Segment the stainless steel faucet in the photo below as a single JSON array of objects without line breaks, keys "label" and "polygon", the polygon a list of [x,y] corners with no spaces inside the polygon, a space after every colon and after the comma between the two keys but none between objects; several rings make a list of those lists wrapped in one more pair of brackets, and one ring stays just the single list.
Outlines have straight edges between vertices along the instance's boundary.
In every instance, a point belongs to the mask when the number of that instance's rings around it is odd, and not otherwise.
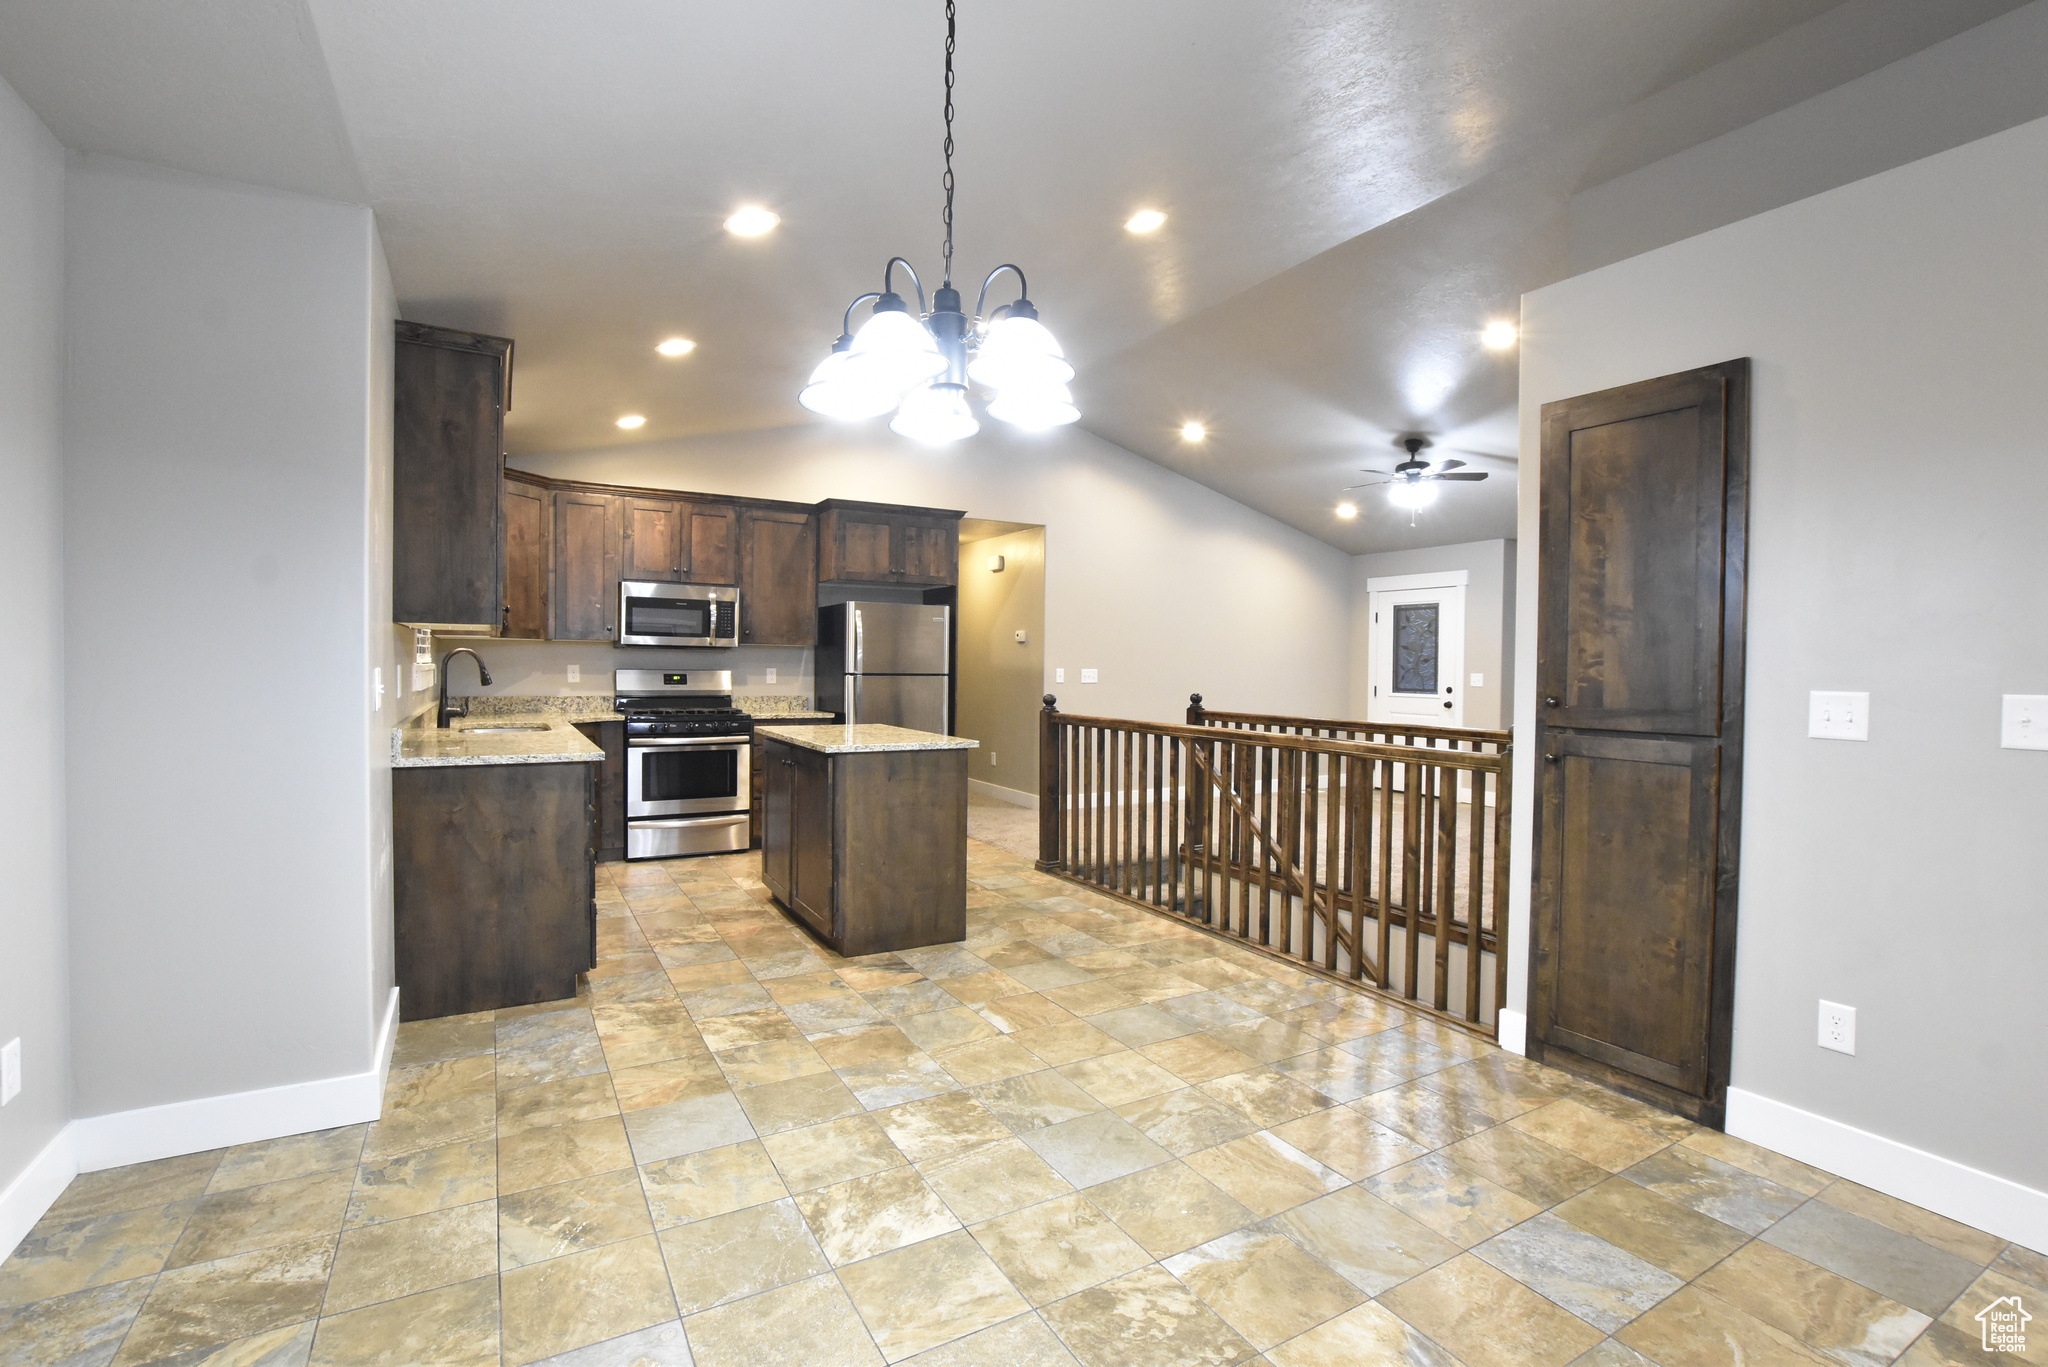
[{"label": "stainless steel faucet", "polygon": [[448,696],[449,666],[456,655],[467,655],[476,661],[481,686],[490,687],[493,681],[489,671],[480,656],[470,648],[463,647],[450,650],[442,658],[440,666],[439,706],[437,716],[437,729],[447,729],[452,717],[468,717],[468,706],[466,700],[459,708],[451,707]]}]

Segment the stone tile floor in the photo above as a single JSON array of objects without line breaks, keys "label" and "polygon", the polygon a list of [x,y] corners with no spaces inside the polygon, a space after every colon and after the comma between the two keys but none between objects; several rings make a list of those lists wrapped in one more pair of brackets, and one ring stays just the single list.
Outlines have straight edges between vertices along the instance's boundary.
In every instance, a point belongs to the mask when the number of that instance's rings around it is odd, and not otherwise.
[{"label": "stone tile floor", "polygon": [[[1984,1361],[1972,1315],[2000,1294],[2048,1298],[2048,1258],[1488,1047],[1466,1035],[1036,873],[1018,857],[976,841],[965,944],[847,961],[821,950],[766,901],[753,855],[604,868],[600,880],[600,965],[577,1000],[403,1026],[380,1122],[80,1176],[0,1272],[0,1365],[548,1364],[552,1367],[822,1367],[909,1361],[924,1367],[1106,1367],[1635,1364],[1948,1364]],[[2048,1365],[2048,1333],[2020,1361]]]}]

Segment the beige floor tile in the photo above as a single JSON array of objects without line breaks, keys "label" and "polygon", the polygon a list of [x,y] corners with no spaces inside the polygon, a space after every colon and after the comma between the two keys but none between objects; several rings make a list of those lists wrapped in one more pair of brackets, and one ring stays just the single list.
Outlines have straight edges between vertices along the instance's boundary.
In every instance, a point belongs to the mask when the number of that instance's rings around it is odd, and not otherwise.
[{"label": "beige floor tile", "polygon": [[1060,1066],[1058,1072],[1081,1087],[1103,1105],[1112,1107],[1181,1089],[1182,1083],[1178,1077],[1135,1052],[1122,1050]]},{"label": "beige floor tile", "polygon": [[155,1362],[179,1354],[303,1323],[318,1314],[332,1264],[336,1239],[330,1234],[165,1272],[158,1279],[114,1361],[116,1367]]},{"label": "beige floor tile", "polygon": [[1040,1314],[1084,1367],[1223,1367],[1246,1362],[1256,1351],[1173,1275],[1154,1264],[1049,1305]]},{"label": "beige floor tile", "polygon": [[2048,1292],[2048,1256],[2015,1244],[2009,1244],[1989,1270],[2002,1276],[2031,1285],[2044,1292]]},{"label": "beige floor tile", "polygon": [[1346,1107],[1332,1107],[1271,1128],[1277,1137],[1356,1182],[1429,1153],[1428,1148],[1391,1130]]},{"label": "beige floor tile", "polygon": [[1367,1295],[1376,1295],[1456,1256],[1463,1250],[1457,1245],[1359,1186],[1349,1186],[1288,1210],[1270,1220],[1270,1227],[1287,1235]]},{"label": "beige floor tile", "polygon": [[973,1227],[972,1234],[1020,1293],[1035,1306],[1042,1306],[1149,1264],[1153,1260],[1143,1247],[1079,1194],[1051,1199]]},{"label": "beige floor tile", "polygon": [[1188,1083],[1196,1084],[1258,1066],[1257,1060],[1205,1033],[1199,1032],[1139,1047],[1139,1052]]},{"label": "beige floor tile", "polygon": [[496,1047],[492,1013],[483,1013],[404,1023],[398,1029],[393,1049],[392,1066],[396,1068],[488,1054]]},{"label": "beige floor tile", "polygon": [[797,1195],[795,1200],[833,1267],[838,1267],[956,1229],[961,1224],[915,1168],[894,1168]]},{"label": "beige floor tile", "polygon": [[1260,1132],[1185,1157],[1189,1166],[1263,1219],[1346,1186],[1346,1178],[1267,1132]]},{"label": "beige floor tile", "polygon": [[1258,980],[1261,975],[1255,968],[1218,957],[1212,956],[1179,963],[1174,969],[1178,975],[1212,990],[1219,990],[1239,984]]},{"label": "beige floor tile", "polygon": [[[1687,1119],[1573,1076],[1522,1060],[1521,1067],[1534,1072],[1542,1085],[1588,1108],[1675,1142],[1697,1133],[1700,1127]],[[1493,1055],[1492,1059],[1515,1058],[1511,1055]]]},{"label": "beige floor tile", "polygon": [[356,1175],[353,1169],[325,1173],[202,1197],[165,1266],[175,1268],[290,1243],[320,1235],[334,1236],[341,1228]]},{"label": "beige floor tile", "polygon": [[1281,1234],[1246,1228],[1165,1260],[1162,1265],[1197,1293],[1221,1318],[1255,1347],[1263,1350],[1293,1337],[1364,1302],[1367,1296]]},{"label": "beige floor tile", "polygon": [[496,1195],[496,1147],[487,1140],[417,1152],[363,1165],[355,1172],[354,1186],[347,1202],[346,1223],[351,1227],[391,1220],[488,1199]]},{"label": "beige floor tile", "polygon": [[1671,1141],[1587,1108],[1571,1100],[1561,1100],[1530,1110],[1508,1123],[1554,1147],[1612,1172],[1619,1172],[1665,1148]]},{"label": "beige floor tile", "polygon": [[829,1066],[836,1070],[870,1064],[902,1061],[923,1052],[915,1042],[893,1023],[885,1023],[813,1041],[813,1046]]},{"label": "beige floor tile", "polygon": [[1115,1106],[1116,1113],[1170,1153],[1180,1157],[1251,1134],[1258,1128],[1241,1111],[1195,1087],[1183,1088]]},{"label": "beige floor tile", "polygon": [[1686,1145],[1672,1145],[1622,1174],[1633,1182],[1723,1223],[1758,1235],[1803,1204],[1806,1199],[1793,1190],[1724,1163]]},{"label": "beige floor tile", "polygon": [[1832,1175],[1719,1131],[1694,1127],[1684,1138],[1685,1145],[1725,1163],[1808,1196],[1817,1195],[1834,1181]]},{"label": "beige floor tile", "polygon": [[657,1162],[639,1169],[641,1182],[655,1228],[661,1229],[783,1198],[787,1190],[764,1146],[757,1140]]},{"label": "beige floor tile", "polygon": [[1072,1191],[1072,1187],[1021,1140],[1009,1139],[955,1157],[930,1161],[920,1169],[931,1187],[963,1223],[978,1223]]},{"label": "beige floor tile", "polygon": [[1818,1194],[1821,1201],[1904,1234],[1982,1267],[1995,1261],[2004,1247],[2004,1240],[1922,1208],[1841,1178]]},{"label": "beige floor tile", "polygon": [[1267,1064],[1321,1050],[1329,1042],[1302,1029],[1263,1017],[1256,1022],[1217,1028],[1208,1031],[1224,1043],[1249,1055],[1259,1062]]},{"label": "beige floor tile", "polygon": [[708,1054],[667,1060],[615,1071],[611,1076],[616,1092],[618,1111],[629,1112],[729,1091],[728,1082],[717,1061]]},{"label": "beige floor tile", "polygon": [[68,1220],[129,1210],[156,1208],[203,1195],[226,1150],[212,1151],[81,1174],[73,1178],[43,1217]]},{"label": "beige floor tile", "polygon": [[696,1028],[705,1046],[717,1052],[780,1040],[799,1040],[803,1033],[780,1008],[771,1008],[741,1012],[697,1021]]},{"label": "beige floor tile", "polygon": [[1552,1206],[1609,1179],[1608,1171],[1551,1145],[1511,1125],[1500,1125],[1446,1147],[1442,1152],[1465,1169],[1484,1177],[1541,1206]]},{"label": "beige floor tile", "polygon": [[1009,1034],[1028,1029],[1066,1024],[1077,1018],[1073,1013],[1040,993],[1029,992],[1002,997],[981,1004],[974,1009],[982,1018],[1002,1033]]},{"label": "beige floor tile", "polygon": [[1171,1154],[1113,1112],[1101,1111],[1058,1124],[1025,1131],[1020,1137],[1070,1183],[1084,1188],[1173,1160]]},{"label": "beige floor tile", "polygon": [[496,1367],[500,1353],[498,1286],[496,1277],[485,1277],[323,1318],[313,1341],[309,1367],[411,1367],[429,1363],[442,1367]]},{"label": "beige floor tile", "polygon": [[947,1158],[1011,1138],[1010,1130],[969,1093],[954,1092],[876,1111],[873,1116],[896,1147],[914,1164]]},{"label": "beige floor tile", "polygon": [[758,1134],[768,1135],[815,1125],[864,1112],[861,1102],[837,1075],[828,1071],[741,1089],[735,1093],[745,1115]]},{"label": "beige floor tile", "polygon": [[1270,1128],[1332,1106],[1334,1101],[1310,1087],[1270,1067],[1260,1067],[1217,1078],[1201,1084],[1201,1091],[1232,1106],[1261,1128]]},{"label": "beige floor tile", "polygon": [[652,1232],[653,1228],[637,1171],[624,1169],[512,1194],[499,1201],[499,1235],[501,1266],[508,1269],[532,1264]]},{"label": "beige floor tile", "polygon": [[1943,1323],[1935,1323],[1897,1360],[1897,1367],[1983,1367],[1993,1358],[1984,1351],[1981,1332],[1966,1332]]},{"label": "beige floor tile", "polygon": [[952,1008],[899,1017],[894,1024],[908,1037],[928,1053],[995,1037],[1004,1032],[965,1005],[957,1005]]},{"label": "beige floor tile", "polygon": [[1376,1092],[1350,1104],[1361,1115],[1435,1150],[1492,1127],[1497,1118],[1468,1104],[1446,1096],[1416,1082]]},{"label": "beige floor tile", "polygon": [[1414,1367],[1456,1367],[1448,1352],[1379,1304],[1369,1303],[1358,1306],[1266,1352],[1266,1358],[1276,1367],[1360,1367],[1364,1364],[1410,1364]]},{"label": "beige floor tile", "polygon": [[636,1163],[644,1164],[683,1154],[729,1145],[755,1136],[755,1132],[738,1100],[728,1090],[624,1113],[622,1117]]},{"label": "beige floor tile", "polygon": [[841,1269],[840,1279],[886,1360],[896,1362],[1028,1312],[1029,1306],[968,1233],[957,1231],[897,1249]]},{"label": "beige floor tile", "polygon": [[983,972],[939,979],[939,986],[966,1006],[974,1006],[1030,991],[1028,986],[1000,970],[988,969]]},{"label": "beige floor tile", "polygon": [[1441,1154],[1434,1154],[1372,1177],[1364,1184],[1370,1192],[1455,1242],[1469,1248],[1539,1213],[1543,1208],[1461,1167]]},{"label": "beige floor tile", "polygon": [[963,1086],[971,1087],[1043,1069],[1048,1065],[1013,1040],[1005,1036],[943,1050],[932,1056],[947,1073]]},{"label": "beige floor tile", "polygon": [[496,1096],[488,1094],[469,1094],[440,1101],[428,1102],[387,1113],[370,1128],[360,1160],[366,1162],[417,1150],[492,1138],[496,1132]]},{"label": "beige floor tile", "polygon": [[1238,1229],[1255,1219],[1249,1210],[1186,1165],[1178,1162],[1148,1169],[1087,1189],[1086,1199],[1113,1220],[1155,1259],[1168,1257]]},{"label": "beige floor tile", "polygon": [[691,1317],[684,1324],[697,1367],[878,1367],[885,1361],[837,1277],[826,1275],[783,1287]]},{"label": "beige floor tile", "polygon": [[668,975],[678,994],[684,996],[722,987],[749,985],[755,982],[755,975],[737,959],[724,960],[670,969]]},{"label": "beige floor tile", "polygon": [[1379,1297],[1380,1303],[1472,1367],[1562,1367],[1598,1343],[1604,1334],[1503,1273],[1467,1253],[1405,1282]]},{"label": "beige floor tile", "polygon": [[830,1271],[830,1266],[794,1202],[786,1198],[664,1230],[659,1238],[678,1305],[684,1316]]},{"label": "beige floor tile", "polygon": [[105,1363],[115,1354],[153,1286],[154,1278],[146,1276],[115,1284],[96,1287],[11,1308],[0,1308],[0,1362],[9,1367],[41,1367],[45,1364],[73,1364],[84,1367]]},{"label": "beige floor tile", "polygon": [[902,1165],[908,1161],[874,1117],[862,1114],[765,1137],[762,1142],[790,1191],[800,1193]]},{"label": "beige floor tile", "polygon": [[1084,1090],[1054,1070],[1049,1069],[974,1087],[970,1091],[992,1113],[1014,1132],[1021,1133],[1097,1112],[1105,1108]]},{"label": "beige floor tile", "polygon": [[386,1111],[468,1096],[493,1094],[496,1088],[494,1055],[484,1053],[456,1059],[392,1068],[386,1082],[384,1105]]},{"label": "beige floor tile", "polygon": [[1748,1241],[1749,1235],[1650,1191],[1622,1177],[1615,1177],[1555,1207],[1555,1215],[1684,1279],[1697,1276]]},{"label": "beige floor tile", "polygon": [[1038,1315],[1027,1313],[916,1356],[913,1367],[1078,1367],[1076,1360]]},{"label": "beige floor tile", "polygon": [[1697,1286],[1688,1285],[1617,1333],[1617,1340],[1647,1356],[1662,1367],[1721,1367],[1734,1362],[1746,1367],[1824,1367],[1833,1361]]},{"label": "beige floor tile", "polygon": [[1603,1332],[1614,1332],[1682,1286],[1683,1280],[1596,1236],[1545,1212],[1474,1248],[1474,1254]]},{"label": "beige floor tile", "polygon": [[206,1189],[210,1193],[239,1189],[356,1166],[360,1158],[369,1126],[354,1125],[230,1148],[223,1157]]},{"label": "beige floor tile", "polygon": [[1849,1367],[1882,1367],[1901,1354],[1932,1321],[1930,1317],[1761,1241],[1753,1241],[1701,1276],[1696,1286]]},{"label": "beige floor tile", "polygon": [[1762,1241],[1928,1315],[1940,1315],[1982,1270],[1976,1263],[1827,1202],[1809,1201],[1762,1234]]},{"label": "beige floor tile", "polygon": [[1060,1025],[1037,1027],[1017,1032],[1009,1037],[1053,1067],[1124,1051],[1124,1046],[1109,1035],[1088,1024],[1084,1018]]},{"label": "beige floor tile", "polygon": [[817,972],[776,978],[765,982],[771,997],[778,1005],[785,1006],[853,994],[854,989],[841,978],[838,973],[828,968]]},{"label": "beige floor tile", "polygon": [[713,1056],[733,1088],[761,1086],[829,1072],[829,1064],[809,1042],[799,1038],[777,1040],[730,1049]]},{"label": "beige floor tile", "polygon": [[1504,1061],[1516,1056],[1497,1054],[1465,1062],[1425,1075],[1423,1085],[1504,1120],[1559,1100],[1565,1095],[1563,1088],[1550,1086],[1515,1065]]},{"label": "beige floor tile", "polygon": [[1171,969],[1147,964],[1130,956],[1140,965],[1131,970],[1104,976],[1102,982],[1127,993],[1146,1003],[1153,1003],[1206,990],[1205,985],[1183,977]]},{"label": "beige floor tile", "polygon": [[1334,1103],[1344,1103],[1358,1100],[1373,1091],[1398,1084],[1402,1079],[1377,1066],[1339,1048],[1325,1048],[1283,1059],[1271,1066],[1278,1072],[1314,1090]]},{"label": "beige floor tile", "polygon": [[53,1213],[44,1216],[0,1268],[0,1309],[155,1274],[164,1267],[200,1200],[193,1198],[157,1207],[66,1218]]},{"label": "beige floor tile", "polygon": [[332,1315],[482,1277],[494,1277],[499,1269],[497,1209],[493,1201],[480,1202],[344,1232],[339,1241],[321,1313]]},{"label": "beige floor tile", "polygon": [[498,1188],[501,1195],[613,1170],[633,1166],[633,1156],[621,1117],[609,1116],[525,1132],[502,1139],[498,1145]]},{"label": "beige floor tile", "polygon": [[[1982,1309],[1999,1299],[2017,1297],[2025,1306],[2029,1297],[2038,1295],[2030,1286],[1998,1272],[1987,1270],[1941,1315],[1939,1325],[1977,1338],[1981,1346],[1982,1325],[1974,1318]],[[2006,1361],[2018,1360],[2036,1367],[2048,1366],[2048,1336],[2037,1332],[2039,1316],[2036,1325],[2027,1329],[2025,1351],[2007,1350],[1998,1355]]]},{"label": "beige floor tile", "polygon": [[515,1367],[675,1318],[677,1311],[657,1240],[649,1235],[506,1271],[501,1278],[503,1354],[507,1367]]}]

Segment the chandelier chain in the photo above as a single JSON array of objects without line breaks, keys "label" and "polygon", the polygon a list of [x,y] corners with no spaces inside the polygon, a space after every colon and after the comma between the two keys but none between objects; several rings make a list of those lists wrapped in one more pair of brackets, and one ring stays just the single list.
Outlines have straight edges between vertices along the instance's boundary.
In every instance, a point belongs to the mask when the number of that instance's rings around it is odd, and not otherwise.
[{"label": "chandelier chain", "polygon": [[955,81],[954,64],[956,29],[955,0],[946,0],[945,9],[947,24],[944,69],[944,112],[945,134],[943,143],[944,165],[943,181],[944,195],[943,220],[944,230],[943,257],[945,286],[950,287],[953,252],[953,230],[955,181],[952,160],[954,150],[953,125],[954,113],[953,94]]}]

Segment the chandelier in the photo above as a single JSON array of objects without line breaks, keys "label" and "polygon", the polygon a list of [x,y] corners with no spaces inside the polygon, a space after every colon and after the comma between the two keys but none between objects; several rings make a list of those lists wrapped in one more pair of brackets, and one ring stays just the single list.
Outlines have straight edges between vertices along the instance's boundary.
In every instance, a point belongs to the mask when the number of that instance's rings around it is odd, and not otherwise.
[{"label": "chandelier", "polygon": [[[992,391],[985,408],[991,417],[1026,430],[1038,431],[1077,421],[1079,414],[1067,385],[1075,373],[1029,299],[1025,273],[1014,264],[999,265],[984,279],[971,322],[952,283],[954,176],[953,101],[956,25],[954,0],[947,0],[944,76],[943,280],[928,304],[920,280],[907,260],[893,256],[885,266],[882,291],[860,294],[845,310],[841,333],[798,397],[804,407],[836,420],[862,420],[895,411],[890,427],[898,434],[928,445],[944,445],[973,435],[981,429],[969,400],[969,381]],[[1006,270],[1017,276],[1019,297],[984,317],[989,288]],[[909,277],[918,301],[915,316],[893,286],[893,272],[900,265]],[[872,302],[870,317],[853,331],[853,310]]]}]

